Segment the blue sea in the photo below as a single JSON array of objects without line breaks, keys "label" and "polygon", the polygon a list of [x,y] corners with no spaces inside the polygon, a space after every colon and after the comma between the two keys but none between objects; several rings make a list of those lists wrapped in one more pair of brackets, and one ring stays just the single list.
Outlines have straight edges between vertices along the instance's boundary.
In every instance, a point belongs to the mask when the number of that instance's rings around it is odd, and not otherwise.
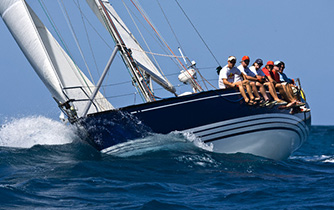
[{"label": "blue sea", "polygon": [[165,135],[157,134],[128,143],[114,150],[111,155],[101,154],[78,137],[74,128],[43,116],[32,116],[6,120],[0,126],[0,209],[165,209],[189,210],[194,209],[328,209],[334,209],[334,126],[313,126],[307,142],[286,161],[276,161],[245,154],[219,154],[211,152],[210,146],[201,144],[200,140],[190,134],[176,132]]}]

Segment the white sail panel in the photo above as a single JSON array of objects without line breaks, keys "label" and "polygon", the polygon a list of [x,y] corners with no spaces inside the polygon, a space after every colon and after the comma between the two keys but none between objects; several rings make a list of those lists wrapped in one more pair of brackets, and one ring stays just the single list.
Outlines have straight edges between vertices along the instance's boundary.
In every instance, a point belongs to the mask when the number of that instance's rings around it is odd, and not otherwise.
[{"label": "white sail panel", "polygon": [[[170,82],[164,78],[150,59],[139,44],[133,35],[113,8],[108,1],[104,0],[102,2],[106,8],[116,28],[127,48],[131,49],[132,53],[132,57],[134,58],[137,63],[139,68],[151,75],[153,80],[171,92],[175,93],[175,89],[172,84],[168,83]],[[108,30],[108,26],[106,24],[104,19],[101,15],[100,9],[102,9],[99,3],[99,0],[86,0],[89,5],[101,22]]]},{"label": "white sail panel", "polygon": [[0,13],[5,23],[28,60],[51,93],[54,98],[61,102],[65,102],[66,98],[63,94],[60,86],[56,76],[53,72],[52,66],[50,64],[47,57],[44,52],[44,48],[42,44],[38,35],[34,29],[35,28],[28,13],[26,11],[24,4],[21,0],[0,0]]},{"label": "white sail panel", "polygon": [[[74,63],[61,47],[44,25],[39,19],[29,6],[25,4],[22,0],[5,0],[0,3],[2,17],[19,45],[33,67],[46,86],[47,86],[53,97],[61,103],[63,103],[70,99],[74,99],[73,105],[74,104],[80,117],[83,112],[85,107],[88,102],[87,100],[95,87]],[[101,93],[99,93],[94,101],[95,106],[91,107],[88,113],[93,113],[113,109],[112,105],[107,101]]]}]

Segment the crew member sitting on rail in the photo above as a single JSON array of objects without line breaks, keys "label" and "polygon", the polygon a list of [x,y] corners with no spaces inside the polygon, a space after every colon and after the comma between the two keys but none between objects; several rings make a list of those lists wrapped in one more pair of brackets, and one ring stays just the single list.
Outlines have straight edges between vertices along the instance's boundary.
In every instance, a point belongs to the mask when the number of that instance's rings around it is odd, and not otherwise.
[{"label": "crew member sitting on rail", "polygon": [[[219,73],[219,88],[223,89],[230,88],[238,88],[246,103],[250,105],[255,105],[256,103],[250,87],[249,82],[245,77],[245,76],[239,69],[235,67],[236,62],[236,58],[233,56],[229,56],[228,59],[228,64],[221,69]],[[243,78],[243,80],[241,81],[235,81],[235,79],[236,75],[237,75]],[[245,87],[247,90],[247,92],[249,96],[249,99],[247,96],[245,92]]]},{"label": "crew member sitting on rail", "polygon": [[[280,81],[286,93],[287,92],[293,100],[295,106],[304,106],[305,104],[300,101],[300,98],[298,92],[298,87],[294,85],[294,80],[287,77],[283,72],[283,71],[285,68],[285,63],[281,61],[275,61],[275,67],[280,76]],[[305,109],[301,109],[301,111],[307,110],[306,107]],[[308,110],[309,112],[309,109]]]},{"label": "crew member sitting on rail", "polygon": [[[263,68],[262,69],[263,73],[266,75],[267,81],[271,82],[274,86],[278,90],[285,101],[289,102],[286,106],[287,108],[291,107],[295,105],[293,97],[288,93],[285,90],[280,82],[279,78],[279,74],[274,70],[274,62],[272,61],[268,61],[266,66]],[[279,104],[277,105],[285,105],[283,104],[277,103]]]},{"label": "crew member sitting on rail", "polygon": [[266,101],[264,105],[266,106],[270,106],[270,105],[279,103],[281,105],[286,104],[288,103],[278,98],[275,87],[274,87],[273,83],[269,82],[266,78],[266,76],[262,70],[261,69],[261,68],[263,64],[263,60],[261,59],[257,59],[249,69],[251,70],[254,75],[256,75],[257,83],[264,84],[262,85],[267,86],[268,89],[270,94],[274,100],[274,101],[269,102],[269,99],[267,95],[267,99],[265,96],[265,99]]},{"label": "crew member sitting on rail", "polygon": [[[255,97],[255,101],[256,101],[263,105],[268,105],[269,103],[269,98],[266,93],[266,91],[262,83],[258,82],[258,80],[255,73],[253,71],[252,72],[248,66],[250,62],[250,60],[249,56],[243,56],[241,63],[238,67],[239,70],[246,75],[246,79],[249,80],[250,84],[251,88],[252,86],[253,93]],[[263,101],[259,95],[257,87],[259,87],[260,92],[264,98],[265,100]]]}]

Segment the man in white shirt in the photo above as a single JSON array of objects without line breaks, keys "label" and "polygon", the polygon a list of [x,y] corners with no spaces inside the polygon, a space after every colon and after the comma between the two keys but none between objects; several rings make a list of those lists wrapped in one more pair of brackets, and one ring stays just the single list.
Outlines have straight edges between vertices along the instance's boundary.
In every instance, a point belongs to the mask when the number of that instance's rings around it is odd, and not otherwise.
[{"label": "man in white shirt", "polygon": [[[262,84],[258,82],[257,77],[256,79],[256,74],[251,71],[248,67],[250,60],[249,56],[243,56],[241,63],[238,67],[238,68],[241,72],[245,74],[247,80],[249,80],[250,85],[252,89],[253,93],[255,97],[255,101],[262,103],[260,104],[264,103],[268,104],[269,103],[269,99],[266,93],[266,91]],[[259,95],[257,87],[259,87],[261,93],[265,100],[266,101],[262,101],[260,95]],[[238,80],[241,78],[235,78]]]},{"label": "man in white shirt", "polygon": [[[235,67],[236,59],[234,56],[229,56],[228,60],[228,64],[221,69],[219,75],[219,88],[223,89],[230,88],[238,88],[246,103],[250,105],[254,105],[257,103],[254,101],[254,97],[252,93],[251,88],[247,79],[245,79],[245,75],[237,68]],[[238,76],[244,79],[242,80],[236,81],[235,77],[239,77]],[[245,87],[247,90],[247,92],[249,96],[249,99],[247,96],[245,92]]]}]

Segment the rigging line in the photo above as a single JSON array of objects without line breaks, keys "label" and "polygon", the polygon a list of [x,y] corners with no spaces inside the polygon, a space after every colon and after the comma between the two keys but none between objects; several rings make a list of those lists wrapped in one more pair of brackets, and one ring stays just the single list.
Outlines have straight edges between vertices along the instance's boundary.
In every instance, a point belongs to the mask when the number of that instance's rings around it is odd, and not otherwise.
[{"label": "rigging line", "polygon": [[182,50],[183,51],[184,51],[182,46],[177,36],[170,23],[160,3],[159,0],[156,0],[166,20],[176,40],[179,46]]},{"label": "rigging line", "polygon": [[[65,42],[62,40],[64,40],[59,32],[59,31],[54,22],[47,8],[42,0],[38,0],[40,5],[42,9],[53,29],[57,35],[60,40],[60,41],[65,49],[66,52],[68,52],[67,46]],[[64,87],[60,78],[59,77],[53,64],[52,65],[54,73],[56,76],[60,86],[62,90],[64,90],[65,87]],[[65,92],[63,91],[63,93],[65,96],[65,97],[69,98]],[[51,60],[50,62],[52,63]]]},{"label": "rigging line", "polygon": [[[87,22],[92,28],[101,39],[105,44],[108,48],[112,49],[114,48],[109,45],[109,44],[102,36],[93,25],[81,10],[79,9],[79,10],[81,14],[85,19]],[[79,7],[75,1],[74,3],[78,8],[79,8]]]},{"label": "rigging line", "polygon": [[185,56],[178,56],[174,55],[162,54],[150,52],[142,50],[135,49],[133,48],[128,48],[134,51],[143,52],[145,53],[154,55],[159,56],[165,57],[176,58],[184,58],[182,57],[188,58]]},{"label": "rigging line", "polygon": [[[59,5],[62,11],[68,25],[75,41],[82,58],[88,71],[92,81],[95,85],[95,83],[93,79],[92,75],[86,61],[85,56],[84,56],[81,48],[76,35],[71,22],[67,11],[63,2],[63,0],[60,0],[61,2],[61,4],[60,4],[59,0],[58,0]],[[88,87],[88,85],[85,80],[83,76],[82,78]],[[63,6],[61,6],[62,3]]]},{"label": "rigging line", "polygon": [[[136,15],[132,10],[129,10],[136,19],[142,26],[146,31],[152,38],[160,47],[167,55],[168,53],[168,49],[167,51],[165,46],[164,48],[164,44],[161,40],[156,34],[156,33],[153,35],[150,30],[147,29],[147,28],[142,22]],[[171,61],[174,62],[175,65],[182,70],[182,67],[175,61],[176,60],[171,58]]]},{"label": "rigging line", "polygon": [[[73,60],[70,52],[68,47],[65,42],[63,37],[62,37],[60,32],[56,25],[43,1],[39,0],[39,3],[42,8],[42,9],[49,21],[49,22],[57,35],[65,51],[71,60],[74,64],[79,73],[80,76],[82,77],[80,70],[78,70],[78,67]],[[62,90],[64,95],[68,98],[69,98],[66,92],[65,93],[65,88],[60,78],[59,77],[57,72],[54,72],[57,78],[60,86]],[[88,85],[84,79],[85,84],[86,83],[87,88],[89,89]],[[56,70],[53,64],[54,71],[57,71]]]},{"label": "rigging line", "polygon": [[[144,42],[150,53],[151,55],[151,50],[144,37],[138,26],[134,20],[133,17],[130,12],[129,9],[125,3],[124,0],[122,0],[123,4],[127,11],[129,15],[137,29],[137,30],[139,33]],[[163,75],[165,79],[166,79],[166,78],[161,70],[161,68],[155,57],[156,56],[152,56],[155,62],[158,67],[158,69],[161,75]],[[146,53],[143,49],[142,52]],[[130,50],[134,50],[136,49],[132,49]],[[135,50],[138,51],[140,50]],[[153,53],[152,55],[154,55]]]},{"label": "rigging line", "polygon": [[[109,13],[112,14],[105,6],[103,2],[100,0],[98,0],[100,5],[101,5],[105,15],[107,16],[109,22],[113,28],[121,43],[119,43],[121,47],[121,48],[126,47],[116,27],[109,14]],[[144,93],[142,93],[143,95],[146,94],[147,96],[151,96],[155,101],[154,95],[150,89],[146,81],[144,80],[144,82],[140,84],[142,85],[144,89],[144,84],[148,90],[149,91],[145,91],[143,88]],[[127,57],[130,61],[131,63],[135,61],[134,60],[129,51],[124,49],[123,49],[127,55]],[[137,66],[134,66],[136,71],[138,72],[140,76],[144,79],[144,76],[142,74],[140,70],[139,70]],[[138,81],[139,83],[141,82],[139,81]],[[124,62],[124,59],[123,60]]]},{"label": "rigging line", "polygon": [[[158,35],[162,41],[163,41],[166,46],[174,56],[176,56],[175,54],[166,42],[158,32],[156,29],[148,19],[147,16],[145,16],[143,11],[139,9],[137,5],[132,1],[134,0],[130,0],[132,3],[142,15],[143,17],[152,28]],[[195,84],[196,83],[202,90],[201,86],[198,83],[193,77],[193,76],[189,74],[191,73],[188,73],[190,77],[191,77]],[[176,58],[185,71],[188,72],[187,69],[177,57]]]},{"label": "rigging line", "polygon": [[91,54],[95,65],[95,69],[96,68],[99,78],[101,74],[100,74],[97,64],[96,60],[95,55],[93,52],[92,46],[89,36],[87,28],[83,17],[83,13],[79,2],[81,1],[77,0],[78,8],[80,12],[81,17],[84,28],[88,43]]},{"label": "rigging line", "polygon": [[[135,7],[140,13],[143,17],[153,30],[158,36],[160,39],[173,55],[176,56],[172,50],[166,42],[162,37],[155,27],[154,27],[152,23],[148,18],[146,14],[145,16],[145,12],[140,8],[139,9],[138,3],[136,4],[132,1],[134,0],[130,0]],[[183,69],[187,70],[180,60],[178,59],[177,59],[182,67],[183,67]]]},{"label": "rigging line", "polygon": [[47,8],[44,3],[43,0],[39,0],[40,5],[42,8],[44,13],[48,19],[53,29],[58,37],[66,52],[67,53],[70,55],[70,52],[68,46],[67,46],[65,41],[56,25],[50,14],[50,13],[47,9]]},{"label": "rigging line", "polygon": [[181,9],[185,16],[188,20],[198,35],[202,41],[205,45],[208,50],[211,54],[219,66],[220,64],[219,62],[209,47],[200,34],[190,19],[185,12],[181,6],[178,2],[177,0],[174,1],[178,4],[178,5],[180,9]]},{"label": "rigging line", "polygon": [[[77,0],[77,4],[80,14],[84,28],[87,39],[87,40],[92,57],[92,58],[94,62],[96,71],[99,77],[101,76],[96,60],[95,55],[93,51],[93,50],[90,38],[89,37],[88,31],[86,25],[84,18],[84,16],[80,5],[80,1],[78,0]],[[106,91],[104,87],[102,87],[103,93],[105,96],[106,92]],[[73,0],[74,4],[76,2]],[[93,83],[95,83],[94,81],[93,79]]]}]

